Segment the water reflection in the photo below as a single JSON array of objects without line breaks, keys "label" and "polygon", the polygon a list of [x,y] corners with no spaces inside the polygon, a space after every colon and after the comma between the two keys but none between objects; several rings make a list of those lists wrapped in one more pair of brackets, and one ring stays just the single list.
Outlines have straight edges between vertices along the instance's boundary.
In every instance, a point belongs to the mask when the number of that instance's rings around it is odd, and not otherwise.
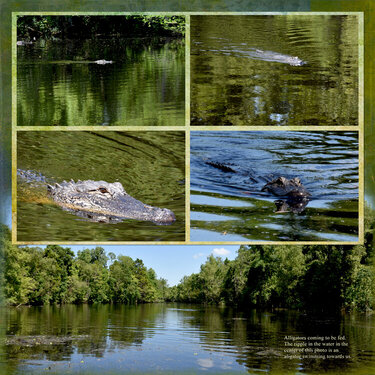
[{"label": "water reflection", "polygon": [[191,16],[191,121],[193,125],[358,125],[358,20],[356,16],[287,15],[278,16]]},{"label": "water reflection", "polygon": [[[4,313],[6,317],[6,345],[0,361],[7,364],[6,375],[27,372],[35,373],[46,368],[59,373],[65,373],[68,369],[70,373],[110,371],[117,373],[132,372],[205,372],[218,373],[222,372],[241,373],[266,371],[272,373],[300,372],[306,374],[326,372],[330,374],[349,374],[359,370],[363,373],[372,373],[375,369],[375,354],[374,317],[360,315],[314,316],[283,310],[263,312],[254,310],[242,311],[234,309],[177,304],[150,304],[137,306],[103,305],[26,307],[5,309]],[[342,359],[300,358],[288,358],[285,349],[286,337],[339,337],[346,337],[341,341],[349,344],[340,349]]]},{"label": "water reflection", "polygon": [[[17,124],[26,126],[49,125],[66,125],[70,126],[85,125],[162,125],[167,126],[184,125],[185,81],[185,48],[183,40],[175,39],[130,38],[128,39],[96,39],[60,41],[39,41],[35,44],[17,47]],[[105,60],[114,62],[110,64],[97,64],[96,60]]]},{"label": "water reflection", "polygon": [[[356,241],[358,232],[358,136],[356,132],[191,132],[191,226],[191,240],[196,241],[232,241],[240,235],[242,239],[253,240],[333,240]],[[280,211],[279,202],[280,198],[262,190],[266,183],[280,176],[290,179],[298,177],[306,189],[311,195],[299,215]],[[223,164],[227,169],[221,168]]]}]

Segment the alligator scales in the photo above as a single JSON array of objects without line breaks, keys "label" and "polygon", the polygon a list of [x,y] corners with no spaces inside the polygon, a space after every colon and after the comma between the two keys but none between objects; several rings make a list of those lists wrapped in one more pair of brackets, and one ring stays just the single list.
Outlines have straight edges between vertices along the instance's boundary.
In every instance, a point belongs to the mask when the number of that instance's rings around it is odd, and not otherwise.
[{"label": "alligator scales", "polygon": [[127,219],[132,219],[152,222],[161,225],[167,225],[171,224],[176,220],[174,214],[171,210],[164,208],[160,208],[147,205],[127,194],[120,182],[109,183],[104,181],[97,181],[87,180],[74,182],[72,179],[69,183],[65,181],[60,184],[47,185],[48,192],[54,201],[64,209],[84,218],[97,222],[115,223]]}]

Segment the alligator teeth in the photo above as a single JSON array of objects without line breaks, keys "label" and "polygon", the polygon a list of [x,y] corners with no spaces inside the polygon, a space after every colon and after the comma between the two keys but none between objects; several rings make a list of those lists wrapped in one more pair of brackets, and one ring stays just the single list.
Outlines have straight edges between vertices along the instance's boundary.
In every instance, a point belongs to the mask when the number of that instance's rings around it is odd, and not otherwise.
[{"label": "alligator teeth", "polygon": [[[55,182],[55,187],[58,188],[62,188],[62,186],[60,184],[56,183]],[[64,182],[65,182],[65,181],[64,180]]]}]

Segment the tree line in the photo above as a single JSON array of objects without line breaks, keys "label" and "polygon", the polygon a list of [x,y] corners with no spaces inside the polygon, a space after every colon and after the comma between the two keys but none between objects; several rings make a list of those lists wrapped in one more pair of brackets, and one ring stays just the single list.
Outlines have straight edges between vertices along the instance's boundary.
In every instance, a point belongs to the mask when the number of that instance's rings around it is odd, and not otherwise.
[{"label": "tree line", "polygon": [[[130,304],[163,301],[166,293],[167,283],[165,279],[157,278],[155,271],[151,268],[147,268],[140,259],[134,260],[130,257],[121,255],[117,257],[112,253],[106,254],[102,246],[78,251],[76,256],[70,248],[57,245],[48,245],[44,249],[39,247],[17,246],[11,244],[9,231],[5,230],[2,249],[4,253],[3,272],[3,293],[7,303],[11,305],[38,305],[76,303],[121,303]],[[107,266],[109,259],[112,263]]]},{"label": "tree line", "polygon": [[278,307],[320,311],[351,310],[369,311],[375,309],[375,276],[373,263],[365,261],[366,255],[364,246],[241,246],[235,260],[229,261],[211,255],[201,267],[200,272],[184,277],[178,285],[171,288],[169,292],[171,300],[180,302],[216,304],[224,303],[244,307],[271,308]]},{"label": "tree line", "polygon": [[181,16],[135,15],[103,16],[93,16],[89,15],[75,16],[25,16],[17,17],[17,37],[22,40],[47,39],[80,39],[102,37],[132,37],[136,36],[141,37],[148,36],[171,37],[182,37],[185,32],[185,17]]},{"label": "tree line", "polygon": [[153,268],[147,268],[140,259],[134,260],[128,256],[108,254],[100,247],[78,251],[76,255],[70,248],[57,245],[49,245],[44,248],[11,245],[9,230],[3,225],[2,247],[3,257],[0,263],[4,296],[8,304],[15,305],[25,304],[104,303],[117,303],[130,304],[167,301],[212,304],[225,304],[246,307],[268,308],[279,307],[321,311],[334,310],[352,310],[367,311],[375,309],[375,277],[373,239],[374,220],[368,223],[363,245],[286,245],[280,246],[260,245],[240,246],[237,257],[232,261],[211,255],[201,267],[199,272],[183,277],[178,286],[168,287],[166,279],[158,278]]},{"label": "tree line", "polygon": [[364,245],[289,245],[277,246],[253,245],[240,247],[236,259],[232,261],[211,255],[201,267],[199,272],[183,278],[180,284],[169,289],[169,298],[173,301],[214,304],[224,303],[246,307],[255,307],[266,308],[279,307],[320,311],[336,311],[345,310],[370,311],[375,309],[375,267],[374,232],[375,222],[373,213],[368,208],[365,222]]}]

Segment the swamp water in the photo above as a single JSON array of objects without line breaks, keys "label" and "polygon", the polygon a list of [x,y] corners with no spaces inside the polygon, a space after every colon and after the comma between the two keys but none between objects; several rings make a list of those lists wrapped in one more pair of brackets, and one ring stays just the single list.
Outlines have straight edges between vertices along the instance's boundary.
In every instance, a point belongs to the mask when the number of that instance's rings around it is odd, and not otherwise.
[{"label": "swamp water", "polygon": [[[358,134],[354,132],[304,132],[256,131],[232,132],[191,132],[191,241],[358,241]],[[288,212],[276,213],[275,201],[280,197],[261,191],[266,182],[280,176],[290,179],[298,176],[311,196],[303,213],[297,214]],[[236,172],[225,172],[206,163],[208,162],[223,163]]]},{"label": "swamp water", "polygon": [[[355,315],[340,315],[332,317],[316,317],[296,312],[284,310],[263,312],[254,310],[240,311],[231,308],[207,307],[196,305],[174,304],[150,304],[134,306],[100,305],[74,305],[8,308],[2,310],[2,330],[5,334],[0,355],[0,367],[3,375],[48,373],[57,374],[122,374],[126,373],[189,374],[203,373],[284,374],[375,374],[375,316]],[[316,337],[311,342],[319,342],[320,337],[340,337],[339,359],[324,358],[324,354],[316,354],[314,358],[288,358],[286,342],[291,342],[291,337]]]},{"label": "swamp water", "polygon": [[[47,180],[41,183],[18,179],[17,214],[17,241],[179,241],[185,241],[185,136],[183,132],[82,132],[78,131],[68,132],[50,132],[26,131],[17,133],[17,168],[41,173]],[[70,181],[72,179],[114,182],[119,181],[129,195],[146,204],[172,210],[177,220],[171,225],[157,225],[151,222],[132,220],[128,219],[116,224],[110,224],[87,221],[69,212],[64,211],[47,196],[47,183]]]},{"label": "swamp water", "polygon": [[[160,126],[168,126],[185,125],[185,45],[183,39],[163,39],[137,38],[115,39],[96,39],[57,41],[39,41],[34,44],[17,46],[17,126],[68,126],[121,125],[141,126],[145,125]],[[94,62],[102,59],[113,62],[106,64],[98,64]]]},{"label": "swamp water", "polygon": [[191,124],[196,125],[326,125],[347,126],[358,125],[358,20],[356,16],[290,15],[269,16],[191,16]]}]

